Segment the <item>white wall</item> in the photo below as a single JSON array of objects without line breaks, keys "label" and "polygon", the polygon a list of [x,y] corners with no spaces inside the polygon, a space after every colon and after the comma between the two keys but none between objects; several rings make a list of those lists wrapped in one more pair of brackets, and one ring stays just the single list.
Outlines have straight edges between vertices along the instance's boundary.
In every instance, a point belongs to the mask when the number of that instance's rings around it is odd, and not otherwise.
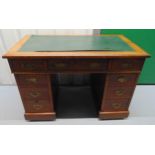
[{"label": "white wall", "polygon": [[[25,35],[28,34],[43,34],[60,35],[68,35],[66,34],[73,35],[85,35],[89,34],[89,35],[93,34],[93,30],[91,29],[16,29],[1,29],[0,32],[0,54],[1,56],[10,48],[19,40]],[[12,75],[8,64],[8,63],[6,59],[2,59],[2,57],[0,57],[0,85],[5,84],[15,84],[15,80],[13,74]]]}]

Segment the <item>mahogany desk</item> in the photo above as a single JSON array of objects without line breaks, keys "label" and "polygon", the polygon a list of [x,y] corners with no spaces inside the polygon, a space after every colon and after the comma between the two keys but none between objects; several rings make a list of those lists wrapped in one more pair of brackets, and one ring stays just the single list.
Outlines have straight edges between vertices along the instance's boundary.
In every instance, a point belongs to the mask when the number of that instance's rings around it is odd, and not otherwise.
[{"label": "mahogany desk", "polygon": [[[57,111],[55,107],[57,100],[56,98],[57,94],[57,88],[53,81],[54,81],[55,75],[59,73],[68,74],[91,74],[91,84],[92,90],[97,106],[97,111],[99,119],[119,119],[127,117],[129,113],[128,108],[133,95],[137,80],[140,73],[146,57],[150,56],[139,47],[122,35],[111,35],[89,36],[41,36],[33,35],[31,36],[26,36],[22,39],[2,57],[8,59],[11,70],[14,73],[25,110],[25,118],[28,120],[53,120],[57,115]],[[73,98],[72,104],[74,104],[74,100]]]}]

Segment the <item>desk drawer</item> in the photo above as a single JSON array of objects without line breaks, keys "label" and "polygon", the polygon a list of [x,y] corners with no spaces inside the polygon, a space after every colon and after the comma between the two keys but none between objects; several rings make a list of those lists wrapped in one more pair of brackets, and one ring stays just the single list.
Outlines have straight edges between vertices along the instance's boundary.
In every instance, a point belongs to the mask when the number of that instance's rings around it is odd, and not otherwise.
[{"label": "desk drawer", "polygon": [[133,73],[127,74],[121,73],[119,74],[109,74],[107,78],[107,80],[108,86],[113,87],[130,87],[136,85],[137,79],[139,74],[131,74]]},{"label": "desk drawer", "polygon": [[31,72],[31,71],[35,72],[46,71],[47,67],[46,65],[46,61],[38,60],[11,60],[10,63],[11,67],[13,72]]},{"label": "desk drawer", "polygon": [[49,93],[47,89],[48,88],[20,88],[20,91],[22,95],[22,98],[27,99],[38,99],[36,100],[43,99],[49,99]]},{"label": "desk drawer", "polygon": [[127,98],[123,99],[107,99],[103,101],[103,103],[102,108],[101,106],[102,111],[124,111],[128,109],[130,103],[130,99],[125,99]]},{"label": "desk drawer", "polygon": [[63,60],[49,60],[48,63],[48,70],[51,71],[74,71],[72,72],[77,71],[95,71],[93,72],[100,71],[106,71],[107,67],[107,61],[105,60],[100,60],[84,59],[65,59]]},{"label": "desk drawer", "polygon": [[115,99],[119,98],[117,99],[124,98],[131,98],[134,90],[134,87],[111,87],[107,88],[107,89],[105,93],[106,93],[106,99],[110,99],[111,98]]},{"label": "desk drawer", "polygon": [[144,61],[144,59],[112,59],[110,60],[109,69],[111,71],[140,71],[142,68]]},{"label": "desk drawer", "polygon": [[30,74],[32,75],[26,74],[16,74],[15,76],[18,84],[22,87],[43,87],[48,88],[48,81],[47,83],[48,79],[49,81],[48,76],[44,75],[39,75],[33,74],[35,75]]},{"label": "desk drawer", "polygon": [[86,59],[88,60],[80,59],[82,60],[78,60],[75,64],[75,69],[81,71],[79,70],[84,71],[88,71],[86,70],[91,71],[106,71],[107,69],[107,60],[102,60],[100,59],[96,60]]},{"label": "desk drawer", "polygon": [[52,102],[51,104],[49,100],[39,100],[35,99],[37,100],[25,100],[24,103],[25,111],[28,113],[34,113],[47,112],[51,112],[52,110]]}]

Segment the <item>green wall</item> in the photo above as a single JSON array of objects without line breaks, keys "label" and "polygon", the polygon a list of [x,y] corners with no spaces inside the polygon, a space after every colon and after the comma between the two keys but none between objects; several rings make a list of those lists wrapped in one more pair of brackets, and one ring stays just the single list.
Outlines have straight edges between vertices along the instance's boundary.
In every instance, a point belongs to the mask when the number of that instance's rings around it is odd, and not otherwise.
[{"label": "green wall", "polygon": [[102,29],[101,32],[101,34],[122,34],[129,38],[131,40],[138,45],[147,52],[151,55],[151,58],[148,58],[145,62],[145,66],[144,64],[143,70],[139,79],[138,84],[155,84],[155,29]]}]

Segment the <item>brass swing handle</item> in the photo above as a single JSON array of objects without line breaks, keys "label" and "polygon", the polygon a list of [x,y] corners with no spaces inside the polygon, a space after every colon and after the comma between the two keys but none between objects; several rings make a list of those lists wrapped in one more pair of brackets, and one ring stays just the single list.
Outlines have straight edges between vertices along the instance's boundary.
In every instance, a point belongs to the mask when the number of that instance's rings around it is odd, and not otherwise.
[{"label": "brass swing handle", "polygon": [[100,67],[100,63],[95,62],[90,64],[90,68],[96,68]]},{"label": "brass swing handle", "polygon": [[54,62],[53,67],[59,68],[63,68],[67,67],[67,64],[65,63],[55,63]]},{"label": "brass swing handle", "polygon": [[39,96],[40,96],[41,93],[39,92],[31,92],[30,95],[31,97],[36,98]]},{"label": "brass swing handle", "polygon": [[30,78],[25,80],[28,82],[33,83],[37,83],[37,79],[35,78]]},{"label": "brass swing handle", "polygon": [[27,63],[22,63],[21,66],[23,68],[32,69],[36,69],[37,66],[35,64]]},{"label": "brass swing handle", "polygon": [[132,63],[124,62],[122,65],[123,68],[131,68],[132,67]]},{"label": "brass swing handle", "polygon": [[44,106],[39,104],[38,104],[34,104],[33,107],[35,110],[39,110]]},{"label": "brass swing handle", "polygon": [[122,89],[118,89],[120,90],[116,90],[115,93],[116,95],[120,96],[124,95],[124,90]]},{"label": "brass swing handle", "polygon": [[122,106],[121,103],[113,103],[112,106],[114,109],[118,109]]},{"label": "brass swing handle", "polygon": [[30,102],[32,103],[31,104],[34,110],[36,110],[36,111],[41,109],[43,106],[42,102],[38,101],[40,100],[35,100]]},{"label": "brass swing handle", "polygon": [[128,78],[123,76],[119,76],[121,77],[118,77],[117,81],[121,83],[124,83],[128,81]]}]

